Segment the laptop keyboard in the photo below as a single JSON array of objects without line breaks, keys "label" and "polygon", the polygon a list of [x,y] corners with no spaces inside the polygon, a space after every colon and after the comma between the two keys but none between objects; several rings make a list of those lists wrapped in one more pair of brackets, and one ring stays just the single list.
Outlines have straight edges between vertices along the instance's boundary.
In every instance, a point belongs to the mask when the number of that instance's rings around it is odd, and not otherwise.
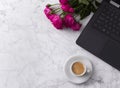
[{"label": "laptop keyboard", "polygon": [[118,12],[118,10],[115,6],[114,9],[112,5],[106,5],[108,6],[104,6],[104,8],[101,12],[98,17],[94,22],[93,27],[98,30],[102,32],[112,38],[120,42],[120,9]]}]

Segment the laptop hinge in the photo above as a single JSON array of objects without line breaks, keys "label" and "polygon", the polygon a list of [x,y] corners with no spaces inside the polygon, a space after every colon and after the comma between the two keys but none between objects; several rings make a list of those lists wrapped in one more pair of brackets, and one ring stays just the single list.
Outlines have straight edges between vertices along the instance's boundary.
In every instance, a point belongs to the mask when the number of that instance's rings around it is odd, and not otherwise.
[{"label": "laptop hinge", "polygon": [[118,8],[120,7],[120,5],[115,2],[111,0],[110,3]]}]

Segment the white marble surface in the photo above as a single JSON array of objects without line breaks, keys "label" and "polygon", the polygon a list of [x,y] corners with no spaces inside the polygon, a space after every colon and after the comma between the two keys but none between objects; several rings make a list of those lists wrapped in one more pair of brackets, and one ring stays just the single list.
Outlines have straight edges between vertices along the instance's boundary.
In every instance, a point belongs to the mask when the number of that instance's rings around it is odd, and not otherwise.
[{"label": "white marble surface", "polygon": [[[56,30],[47,19],[43,13],[44,6],[48,3],[54,3],[59,1],[57,0],[0,0],[0,88],[120,88],[120,72],[91,54],[76,45],[75,42],[81,31],[75,32],[72,31],[68,29],[61,31]],[[87,82],[81,85],[76,85],[69,82],[66,78],[64,74],[63,69],[64,64],[68,57],[73,55],[75,54],[79,54],[84,55],[90,58],[90,59],[93,63],[94,69],[94,73],[91,79]]]}]

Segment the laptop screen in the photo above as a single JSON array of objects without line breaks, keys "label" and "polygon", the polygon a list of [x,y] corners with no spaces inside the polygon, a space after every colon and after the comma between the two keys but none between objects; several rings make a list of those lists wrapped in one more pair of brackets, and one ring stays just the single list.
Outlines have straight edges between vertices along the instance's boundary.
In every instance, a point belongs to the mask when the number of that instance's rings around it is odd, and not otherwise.
[{"label": "laptop screen", "polygon": [[111,0],[113,1],[120,5],[120,0]]}]

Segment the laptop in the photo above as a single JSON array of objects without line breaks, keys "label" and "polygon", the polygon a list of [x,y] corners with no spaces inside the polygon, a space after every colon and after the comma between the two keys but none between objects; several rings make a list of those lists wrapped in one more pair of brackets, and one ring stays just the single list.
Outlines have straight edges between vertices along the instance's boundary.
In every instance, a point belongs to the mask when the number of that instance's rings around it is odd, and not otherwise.
[{"label": "laptop", "polygon": [[77,44],[93,54],[101,59],[114,67],[120,71],[120,0],[103,0],[100,6],[96,12],[88,23],[87,25],[79,37],[76,42]]}]

